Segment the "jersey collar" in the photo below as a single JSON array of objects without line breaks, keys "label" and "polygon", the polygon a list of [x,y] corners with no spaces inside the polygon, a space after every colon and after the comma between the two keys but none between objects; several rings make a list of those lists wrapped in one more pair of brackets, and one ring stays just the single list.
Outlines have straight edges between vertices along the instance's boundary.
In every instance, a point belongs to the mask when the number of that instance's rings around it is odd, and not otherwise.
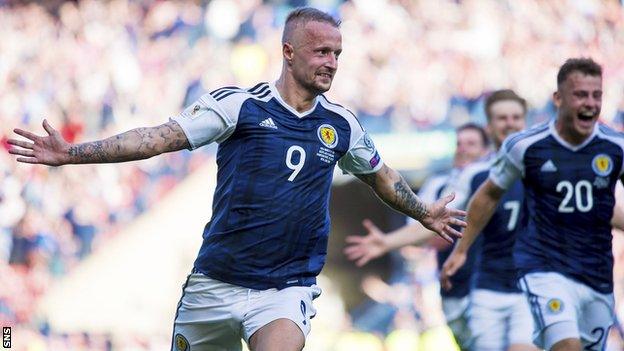
[{"label": "jersey collar", "polygon": [[309,110],[303,112],[299,112],[295,109],[286,103],[281,96],[275,85],[275,82],[269,83],[269,88],[277,101],[281,105],[290,112],[297,117],[301,118],[305,117],[311,113],[316,109],[320,97],[316,97],[312,106]]},{"label": "jersey collar", "polygon": [[564,140],[558,133],[555,126],[556,118],[553,118],[549,123],[549,129],[551,134],[555,139],[558,142],[563,146],[568,149],[575,152],[581,149],[590,143],[598,133],[598,128],[595,124],[592,133],[583,143],[577,145],[573,145]]}]

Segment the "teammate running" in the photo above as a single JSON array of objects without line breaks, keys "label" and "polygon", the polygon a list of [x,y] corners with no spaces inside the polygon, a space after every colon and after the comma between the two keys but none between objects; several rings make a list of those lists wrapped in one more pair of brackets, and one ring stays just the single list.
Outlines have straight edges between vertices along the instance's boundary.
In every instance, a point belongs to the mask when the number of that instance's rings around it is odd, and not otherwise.
[{"label": "teammate running", "polygon": [[487,179],[474,195],[468,208],[468,226],[465,231],[466,240],[459,240],[453,258],[443,269],[443,278],[452,275],[460,266],[471,241],[487,224],[504,194],[521,178],[525,188],[528,216],[526,227],[518,237],[514,251],[515,264],[519,270],[521,287],[530,303],[535,325],[534,343],[542,349],[559,351],[602,350],[609,330],[613,322],[613,259],[611,247],[611,220],[614,210],[614,187],[624,170],[624,135],[596,122],[600,115],[602,96],[602,67],[589,58],[568,59],[557,74],[557,90],[553,95],[558,111],[556,119],[507,138],[502,146],[495,165]]}]

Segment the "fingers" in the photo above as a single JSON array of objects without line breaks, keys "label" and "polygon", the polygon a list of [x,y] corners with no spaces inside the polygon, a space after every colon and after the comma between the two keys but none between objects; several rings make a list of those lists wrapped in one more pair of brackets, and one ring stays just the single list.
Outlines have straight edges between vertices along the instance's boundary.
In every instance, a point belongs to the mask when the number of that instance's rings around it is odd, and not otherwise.
[{"label": "fingers", "polygon": [[17,128],[13,130],[14,132],[15,133],[33,141],[39,138],[38,136],[34,134],[24,130]]},{"label": "fingers", "polygon": [[28,149],[24,149],[12,148],[7,151],[11,154],[30,157],[35,157],[34,152],[35,151]]},{"label": "fingers", "polygon": [[55,129],[51,127],[51,126],[47,121],[47,119],[44,119],[42,125],[45,130],[49,135],[53,135],[56,131]]},{"label": "fingers", "polygon": [[368,263],[369,262],[371,258],[368,256],[364,256],[355,262],[357,267],[361,267]]},{"label": "fingers", "polygon": [[40,162],[35,158],[18,157],[16,160],[16,161],[24,163],[33,164],[39,164]]},{"label": "fingers", "polygon": [[448,195],[444,197],[444,201],[446,205],[447,204],[451,202],[453,199],[454,201],[455,196],[455,192],[453,192]]},{"label": "fingers", "polygon": [[451,217],[448,224],[460,227],[464,227],[464,229],[467,225],[468,224],[464,221],[460,219]]},{"label": "fingers", "polygon": [[8,144],[21,147],[23,148],[32,150],[34,147],[34,143],[26,141],[13,139],[8,139],[7,142]]},{"label": "fingers", "polygon": [[453,244],[454,240],[446,233],[448,230],[448,229],[452,229],[447,225],[444,230],[438,233],[436,233],[446,241],[452,244]]},{"label": "fingers", "polygon": [[447,233],[447,234],[457,238],[462,238],[463,236],[463,234],[457,230],[452,227],[448,225],[446,225],[445,228],[445,233]]},{"label": "fingers", "polygon": [[449,214],[454,217],[463,217],[467,216],[467,212],[462,210],[457,209],[453,209],[449,208]]},{"label": "fingers", "polygon": [[370,232],[379,230],[372,221],[368,219],[364,219],[362,222],[362,225]]},{"label": "fingers", "polygon": [[361,252],[362,252],[359,246],[355,245],[351,245],[353,246],[349,246],[344,249],[343,248],[343,252],[347,257],[348,259],[353,260],[361,256]]},{"label": "fingers", "polygon": [[364,241],[364,237],[360,236],[348,236],[345,238],[345,242],[349,244],[359,244],[363,242]]},{"label": "fingers", "polygon": [[443,266],[442,271],[440,276],[440,280],[443,288],[446,290],[450,290],[452,287],[451,278],[455,273],[457,270],[457,268],[454,263],[452,259],[452,254],[447,260]]},{"label": "fingers", "polygon": [[440,278],[441,284],[444,290],[448,291],[449,290],[452,288],[452,284],[450,278],[450,277],[443,275]]}]

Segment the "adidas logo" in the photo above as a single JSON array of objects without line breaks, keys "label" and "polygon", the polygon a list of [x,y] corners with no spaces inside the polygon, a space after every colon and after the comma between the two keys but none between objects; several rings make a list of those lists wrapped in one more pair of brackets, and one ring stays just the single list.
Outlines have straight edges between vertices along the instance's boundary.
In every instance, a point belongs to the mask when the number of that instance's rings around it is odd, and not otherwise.
[{"label": "adidas logo", "polygon": [[557,167],[554,165],[553,161],[549,159],[549,160],[544,163],[540,169],[541,172],[555,172],[557,171]]},{"label": "adidas logo", "polygon": [[268,118],[259,123],[259,126],[265,127],[273,129],[277,129],[277,127],[272,118]]}]

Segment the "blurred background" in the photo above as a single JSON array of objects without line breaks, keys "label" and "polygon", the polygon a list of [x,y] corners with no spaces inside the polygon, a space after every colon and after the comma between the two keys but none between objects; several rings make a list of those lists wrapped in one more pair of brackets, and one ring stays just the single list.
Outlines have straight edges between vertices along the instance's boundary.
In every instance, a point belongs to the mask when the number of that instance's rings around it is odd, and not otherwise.
[{"label": "blurred background", "polygon": [[[603,121],[621,130],[624,117],[624,11],[619,0],[316,0],[266,1],[254,0],[170,1],[115,0],[111,1],[0,1],[0,287],[0,325],[13,327],[14,350],[164,350],[169,347],[172,323],[182,286],[200,244],[203,225],[209,220],[215,180],[215,145],[126,164],[51,168],[19,164],[6,152],[13,128],[20,127],[43,133],[41,122],[44,117],[71,142],[98,139],[136,127],[159,125],[205,92],[227,85],[247,86],[276,79],[281,68],[281,29],[287,13],[296,6],[311,5],[341,18],[344,49],[329,98],[353,110],[373,137],[386,163],[402,171],[416,189],[429,174],[448,168],[455,145],[454,127],[469,121],[484,123],[483,97],[492,90],[511,87],[530,102],[529,124],[549,119],[556,113],[551,99],[557,70],[567,57],[590,56],[603,65]],[[332,230],[327,264],[318,282],[325,293],[315,301],[319,311],[305,350],[457,350],[441,313],[434,251],[429,248],[408,248],[375,261],[359,270],[343,257],[344,236],[365,232],[360,223],[369,217],[387,232],[404,224],[405,218],[382,205],[367,187],[345,175],[336,174],[331,204]],[[624,321],[623,237],[614,235],[617,316]],[[617,328],[613,328],[607,350],[624,350]]]}]

